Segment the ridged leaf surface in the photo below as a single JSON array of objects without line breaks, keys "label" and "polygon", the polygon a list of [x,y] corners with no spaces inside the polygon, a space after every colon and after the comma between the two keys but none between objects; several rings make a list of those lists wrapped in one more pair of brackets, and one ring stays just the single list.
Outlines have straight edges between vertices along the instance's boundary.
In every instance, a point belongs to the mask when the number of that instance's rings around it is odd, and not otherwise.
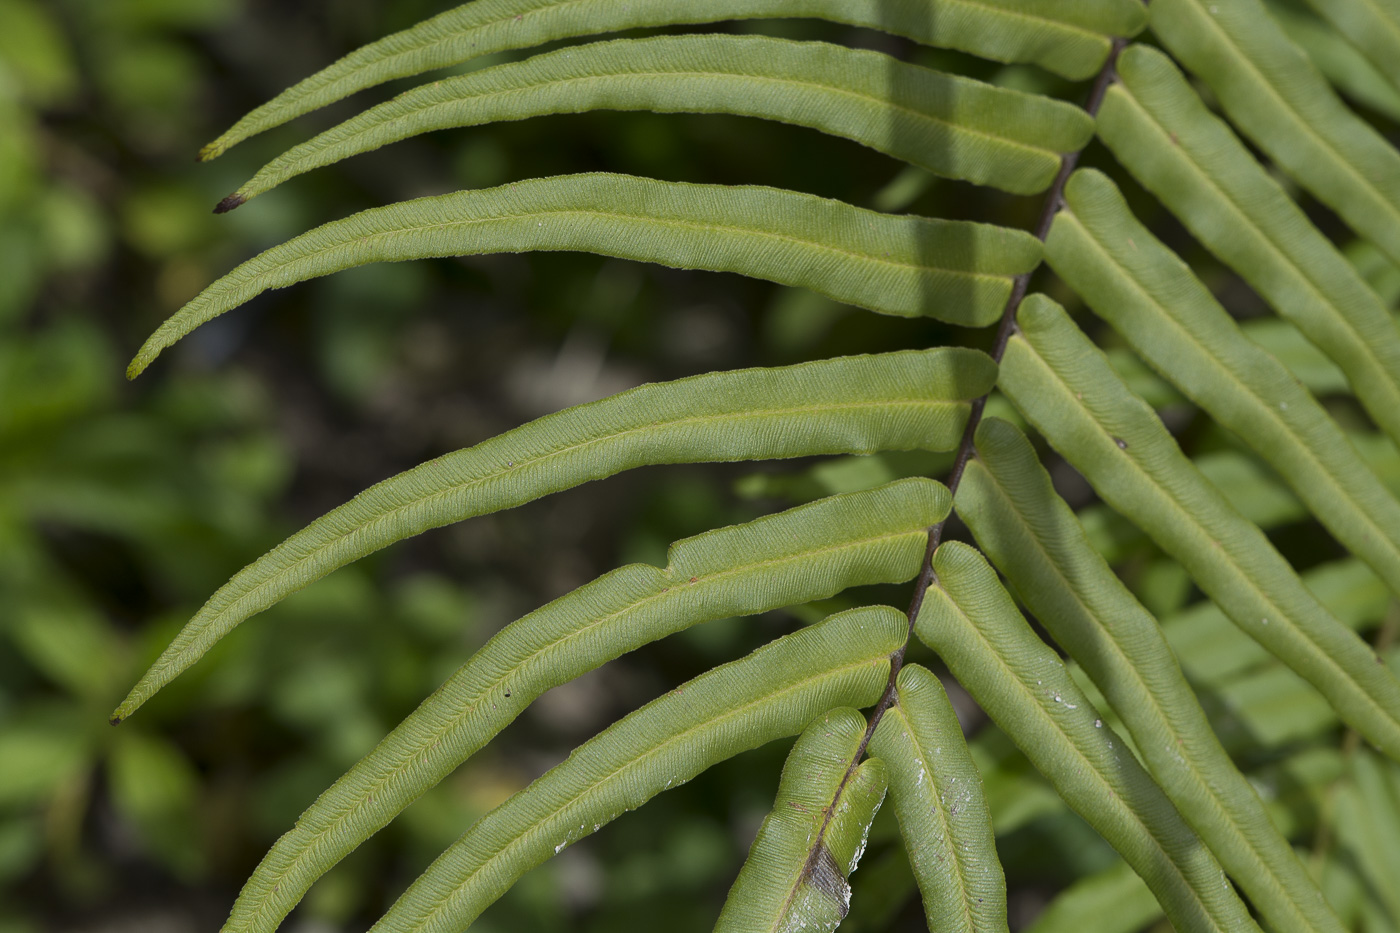
[{"label": "ridged leaf surface", "polygon": [[743,659],[705,673],[632,714],[572,752],[568,759],[474,824],[409,889],[373,928],[376,933],[458,933],[528,870],[627,810],[636,808],[655,795],[688,780],[715,763],[771,740],[798,733],[823,712],[841,706],[863,707],[875,703],[888,680],[889,656],[905,639],[908,620],[896,610],[878,607],[846,612],[774,642]]},{"label": "ridged leaf surface", "polygon": [[1058,214],[1047,242],[1048,260],[1053,269],[1155,369],[1271,464],[1324,526],[1400,593],[1400,504],[1366,465],[1336,422],[1282,364],[1247,338],[1237,323],[1184,263],[1135,219],[1114,183],[1098,172],[1080,171],[1066,185],[1066,207]]},{"label": "ridged leaf surface", "polygon": [[1134,45],[1119,57],[1120,82],[1110,89],[1098,117],[1098,133],[1126,168],[1158,197],[1213,251],[1342,368],[1369,414],[1394,438],[1400,438],[1400,334],[1380,298],[1248,151],[1224,122],[1212,115],[1170,60],[1156,50]]},{"label": "ridged leaf surface", "polygon": [[1015,91],[905,63],[881,53],[818,42],[798,42],[755,36],[700,35],[592,43],[426,85],[399,96],[308,141],[268,164],[231,197],[240,204],[299,174],[425,132],[544,115],[602,109],[731,114],[769,119],[809,127],[857,142],[940,175],[1027,195],[1047,188],[1059,169],[1060,153],[1080,149],[1093,134],[1093,120],[1076,107],[1045,97]]},{"label": "ridged leaf surface", "polygon": [[1040,296],[1033,296],[1020,308],[1020,333],[1009,340],[998,383],[1029,422],[1091,483],[1105,502],[1140,526],[1189,571],[1193,579],[1240,627],[1315,686],[1359,733],[1394,757],[1400,756],[1400,686],[1365,643],[1326,611],[1256,526],[1243,519],[1182,453],[1154,411],[1131,393],[1060,307]]},{"label": "ridged leaf surface", "polygon": [[1177,930],[1258,930],[1210,851],[1184,821],[1120,738],[1108,729],[1072,681],[1057,654],[1035,636],[990,567],[975,550],[958,542],[943,543],[933,558],[938,583],[930,590],[916,624],[917,635],[936,651],[956,677],[1056,789],[1062,798],[1123,855],[1151,888]]},{"label": "ridged leaf surface", "polygon": [[1391,0],[1306,0],[1309,6],[1334,26],[1338,32],[1364,53],[1366,57],[1396,88],[1400,88],[1400,7]]},{"label": "ridged leaf surface", "polygon": [[867,723],[854,709],[835,709],[816,719],[799,738],[785,764],[773,810],[765,817],[715,926],[716,933],[784,933],[795,930],[831,933],[848,913],[851,891],[848,879],[863,854],[870,825],[884,798],[887,785],[885,764],[876,757],[855,766]]},{"label": "ridged leaf surface", "polygon": [[213,159],[238,142],[359,91],[392,80],[460,64],[491,53],[536,46],[557,40],[651,26],[710,23],[731,19],[811,17],[886,31],[926,44],[954,48],[1000,61],[1033,62],[1072,79],[1090,77],[1100,66],[1109,52],[1110,36],[1133,36],[1147,21],[1138,0],[713,0],[702,5],[671,0],[633,0],[622,5],[611,0],[476,0],[359,49],[251,112],[201,152],[201,159]]},{"label": "ridged leaf surface", "polygon": [[872,490],[832,497],[750,522],[674,543],[665,570],[640,563],[620,568],[517,620],[497,634],[369,754],[325,792],[272,848],[238,897],[228,925],[230,931],[264,930],[288,913],[314,881],[494,737],[540,695],[642,645],[706,620],[751,614],[831,596],[851,586],[905,581],[917,574],[926,544],[927,527],[946,517],[952,502],[945,488],[931,480],[907,479]]},{"label": "ridged leaf surface", "polygon": [[1394,260],[1400,260],[1400,154],[1384,137],[1345,106],[1300,49],[1290,41],[1259,0],[1154,0],[1149,9],[1152,28],[1170,52],[1211,87],[1231,121],[1291,176]]},{"label": "ridged leaf surface", "polygon": [[1004,933],[1007,929],[1007,900],[1004,874],[997,855],[990,816],[982,787],[982,778],[964,740],[959,720],[938,678],[920,665],[904,665],[897,678],[897,700],[882,717],[871,743],[871,752],[886,762],[895,812],[923,902],[928,929],[948,933]]},{"label": "ridged leaf surface", "polygon": [[970,463],[957,494],[958,511],[986,553],[1058,643],[1082,666],[1127,727],[1144,762],[1183,816],[1254,903],[1272,930],[1341,932],[1342,927],[1287,842],[1274,827],[1255,790],[1223,750],[1156,622],[1092,548],[1072,511],[1056,493],[1028,440],[1007,422],[991,418],[981,424],[976,436],[978,459]]},{"label": "ridged leaf surface", "polygon": [[523,504],[545,495],[646,464],[759,459],[837,453],[868,453],[883,449],[952,449],[961,437],[970,399],[988,390],[995,377],[995,365],[980,351],[949,348],[827,360],[788,367],[713,374],[646,386],[545,417],[479,445],[434,460],[378,484],[308,526],[239,572],[214,594],[182,630],[113,715],[123,719],[245,619],[349,562],[428,529]]},{"label": "ridged leaf surface", "polygon": [[415,200],[369,210],[327,224],[262,253],[221,278],[161,325],[142,347],[128,369],[129,378],[139,374],[166,348],[200,325],[266,291],[370,263],[502,252],[583,251],[689,269],[732,272],[811,289],[840,301],[890,315],[927,315],[966,326],[983,326],[998,319],[1015,275],[1032,270],[1041,258],[1040,242],[1024,232],[983,224],[888,215],[805,194],[765,187],[680,184],[630,176],[599,173],[536,179],[498,187]]}]

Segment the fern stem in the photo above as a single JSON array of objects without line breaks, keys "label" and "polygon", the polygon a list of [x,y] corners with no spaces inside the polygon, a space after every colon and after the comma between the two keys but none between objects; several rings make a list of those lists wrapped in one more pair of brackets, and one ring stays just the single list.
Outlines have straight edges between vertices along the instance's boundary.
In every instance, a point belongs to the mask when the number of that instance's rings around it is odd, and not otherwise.
[{"label": "fern stem", "polygon": [[[897,702],[896,681],[926,595],[935,580],[932,558],[940,543],[947,518],[929,528],[926,550],[907,614],[909,627],[904,643],[892,654],[888,684],[871,714],[864,734],[833,797],[833,803],[813,843],[803,877],[813,871],[823,847],[824,837],[841,796],[863,758],[875,731],[887,710]],[[1046,239],[1056,215],[1062,207],[1065,187],[1082,154],[1080,149],[1062,155],[1060,169],[1048,192],[1033,234],[1043,243]],[[991,356],[999,364],[1009,341],[1016,330],[1016,316],[1029,288],[1034,270],[1016,276],[998,327]],[[972,401],[970,414],[946,486],[954,496],[974,448],[973,441],[991,391]],[[1093,83],[1084,106],[1090,117],[1095,117],[1110,86],[1116,80],[1116,62],[1127,41],[1115,37],[1108,57]]]}]

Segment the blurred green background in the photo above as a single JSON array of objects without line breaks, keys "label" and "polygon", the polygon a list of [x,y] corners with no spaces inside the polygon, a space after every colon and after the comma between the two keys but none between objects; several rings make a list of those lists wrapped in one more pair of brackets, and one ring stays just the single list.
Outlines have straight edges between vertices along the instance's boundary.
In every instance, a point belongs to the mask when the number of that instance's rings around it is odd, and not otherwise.
[{"label": "blurred green background", "polygon": [[[348,50],[443,8],[421,0],[279,3],[248,0],[0,0],[0,930],[214,930],[259,857],[308,804],[502,624],[625,560],[662,561],[668,541],[839,487],[890,478],[883,463],[838,464],[785,483],[745,467],[648,470],[413,540],[338,573],[242,628],[119,730],[105,723],[111,708],[183,621],[229,575],[296,528],[381,478],[549,411],[648,381],[717,369],[937,341],[931,324],[875,318],[767,284],[572,255],[490,257],[367,268],[269,296],[195,334],[135,384],[121,378],[126,360],[154,326],[237,261],[320,222],[393,200],[540,175],[604,169],[682,180],[778,184],[898,210],[927,192],[929,180],[851,144],[737,118],[605,114],[537,120],[416,140],[308,177],[223,218],[209,209],[270,156],[354,108],[347,104],[251,142],[206,167],[192,155],[243,112]],[[569,748],[644,700],[821,612],[710,624],[552,693],[500,739],[319,884],[289,929],[362,929],[471,820],[560,759]],[[785,748],[765,749],[728,764],[536,871],[482,921],[482,929],[652,928],[664,907],[672,928],[707,930],[775,789]],[[872,44],[891,40],[814,25],[769,24],[768,29]],[[1022,226],[1035,205],[994,198]]]},{"label": "blurred green background", "polygon": [[[192,156],[245,111],[349,50],[447,7],[427,0],[0,0],[0,931],[215,930],[260,855],[309,803],[503,624],[624,561],[664,562],[667,542],[802,500],[940,468],[937,458],[908,454],[791,465],[651,468],[419,537],[345,569],[250,622],[117,730],[106,724],[111,709],[188,616],[231,574],[303,524],[391,474],[549,412],[643,382],[726,368],[950,342],[983,344],[991,334],[955,334],[932,322],[883,318],[770,284],[565,253],[372,266],[265,296],[187,338],[135,384],[121,378],[126,360],[159,322],[236,262],[319,223],[389,201],[549,174],[606,169],[674,180],[782,185],[871,207],[1031,227],[1040,203],[932,179],[848,142],[742,118],[605,113],[554,117],[416,139],[301,178],[223,218],[209,210],[263,163],[312,132],[400,89],[391,85],[244,144],[209,166]],[[363,929],[462,829],[598,729],[688,677],[846,604],[908,601],[903,588],[885,588],[757,619],[708,623],[549,693],[504,735],[320,882],[285,928],[300,931]],[[786,747],[769,747],[734,760],[624,818],[530,874],[473,929],[654,930],[708,930],[775,789]],[[1116,857],[1048,793],[999,734],[984,729],[977,754],[1002,779],[990,783],[1017,930],[1065,883],[1113,865]],[[879,819],[846,929],[922,929],[922,915],[887,812]],[[1037,71],[996,66],[839,26],[782,22],[719,27],[858,44],[1016,86],[1076,96]],[[1190,595],[1186,579],[1130,534],[1122,554],[1137,560],[1139,592],[1162,612],[1180,608]],[[1126,534],[1107,517],[1103,535]]]}]

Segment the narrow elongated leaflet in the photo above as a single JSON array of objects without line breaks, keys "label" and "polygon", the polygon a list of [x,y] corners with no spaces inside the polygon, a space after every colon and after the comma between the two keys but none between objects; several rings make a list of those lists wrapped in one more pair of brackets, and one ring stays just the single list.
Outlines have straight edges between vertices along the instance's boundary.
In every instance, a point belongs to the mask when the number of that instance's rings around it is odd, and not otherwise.
[{"label": "narrow elongated leaflet", "polygon": [[1099,555],[1093,551],[1074,513],[1058,495],[1028,440],[1013,426],[995,418],[983,421],[976,434],[977,461],[970,462],[958,490],[957,508],[982,548],[1053,637],[1086,672],[1127,727],[1146,766],[1182,814],[1274,930],[1303,932],[1344,929],[1285,838],[1278,832],[1253,787],[1223,749],[1154,618],[1138,602]]},{"label": "narrow elongated leaflet", "polygon": [[547,416],[478,445],[434,460],[380,483],[306,527],[239,572],[207,601],[158,659],[114,714],[123,719],[242,621],[337,568],[398,541],[435,527],[516,506],[560,490],[646,464],[744,460],[897,449],[953,449],[961,437],[971,400],[990,388],[996,366],[981,352],[953,348],[834,359],[782,368],[735,371],[649,385]]},{"label": "narrow elongated leaflet", "polygon": [[1169,59],[1154,49],[1135,45],[1121,54],[1117,67],[1121,81],[1109,90],[1097,119],[1099,136],[1137,179],[1159,197],[1188,228],[1342,369],[1361,403],[1392,438],[1400,438],[1400,332],[1378,295],[1241,143],[1226,124],[1212,114]]},{"label": "narrow elongated leaflet", "polygon": [[1065,209],[1058,214],[1047,241],[1047,258],[1054,270],[1103,318],[1111,323],[1138,353],[1186,395],[1268,461],[1325,527],[1400,593],[1400,504],[1362,459],[1336,422],[1282,364],[1250,340],[1189,267],[1136,220],[1113,182],[1099,172],[1080,171],[1071,178],[1065,190]]},{"label": "narrow elongated leaflet", "polygon": [[992,570],[975,550],[958,542],[946,542],[934,553],[935,586],[930,589],[915,626],[918,636],[937,652],[960,682],[1053,785],[1066,802],[1123,855],[1148,884],[1177,930],[1258,930],[1208,848],[1185,822],[1119,737],[1106,727],[1074,684],[1057,654],[1035,636]]},{"label": "narrow elongated leaflet", "polygon": [[[855,766],[855,756],[860,752],[867,721],[857,711],[847,708],[831,710],[814,721],[797,741],[785,764],[773,809],[764,820],[715,926],[716,933],[783,933],[790,930],[833,931],[848,912],[851,893],[847,879],[863,854],[869,826],[884,799],[887,785],[885,764],[876,757]],[[848,770],[854,768],[849,781],[845,780]]]},{"label": "narrow elongated leaflet", "polygon": [[878,607],[850,611],[771,643],[743,659],[708,672],[637,711],[572,752],[568,759],[480,820],[432,864],[372,929],[377,933],[447,933],[461,930],[528,870],[615,817],[737,753],[798,732],[825,711],[841,706],[863,707],[875,703],[887,682],[891,655],[904,641],[908,620],[896,610]]},{"label": "narrow elongated leaflet", "polygon": [[626,565],[546,605],[503,629],[373,750],[316,800],[269,852],[241,892],[230,917],[229,931],[262,930],[274,925],[294,907],[313,882],[484,745],[548,689],[571,680],[633,649],[706,620],[751,614],[831,596],[850,586],[908,580],[917,574],[926,546],[927,528],[947,515],[952,501],[945,488],[931,480],[910,479],[872,490],[832,497],[745,524],[721,529],[673,544],[666,570],[642,564]]},{"label": "narrow elongated leaflet", "polygon": [[1400,90],[1400,7],[1389,0],[1305,0],[1309,6],[1328,21],[1357,48],[1396,88]]},{"label": "narrow elongated leaflet", "polygon": [[160,326],[144,344],[127,370],[133,379],[165,349],[200,325],[264,292],[369,263],[502,252],[584,251],[690,269],[733,272],[812,289],[835,299],[886,314],[933,317],[968,326],[983,326],[997,320],[1015,276],[1035,268],[1041,257],[1041,243],[1027,233],[989,225],[884,214],[809,195],[767,187],[679,184],[623,175],[596,173],[545,178],[374,208],[322,226],[258,255],[215,282]]},{"label": "narrow elongated leaflet", "polygon": [[1289,40],[1259,0],[1155,0],[1148,9],[1153,30],[1172,55],[1209,85],[1232,122],[1280,167],[1395,261],[1400,261],[1400,154],[1384,137],[1345,106],[1300,49]]},{"label": "narrow elongated leaflet", "polygon": [[1139,0],[893,0],[715,0],[702,4],[679,4],[671,0],[631,0],[623,5],[609,0],[475,0],[359,49],[258,107],[199,153],[202,159],[212,159],[242,140],[371,86],[461,63],[499,51],[527,48],[563,39],[641,27],[718,22],[728,19],[811,17],[886,31],[932,45],[954,48],[999,61],[1033,62],[1074,80],[1094,75],[1109,53],[1110,37],[1135,35],[1147,22]]},{"label": "narrow elongated leaflet", "polygon": [[1306,53],[1309,59],[1339,94],[1353,106],[1370,110],[1392,119],[1400,118],[1400,90],[1354,45],[1329,23],[1288,0],[1265,0],[1270,12],[1289,38]]},{"label": "narrow elongated leaflet", "polygon": [[[1214,603],[1205,600],[1162,620],[1164,633],[1192,683],[1210,690],[1227,685],[1253,669],[1274,664],[1275,660],[1264,648],[1233,626]],[[1334,616],[1352,629],[1363,630],[1368,623],[1375,623],[1383,618],[1391,598],[1388,590],[1368,567],[1352,557],[1311,568],[1299,578]]]},{"label": "narrow elongated leaflet", "polygon": [[982,779],[963,738],[960,723],[937,677],[921,665],[904,665],[897,678],[897,700],[883,715],[869,748],[887,764],[893,805],[908,856],[922,897],[928,928],[946,933],[1005,933],[1007,927],[1005,878],[996,851],[990,816],[982,788]]},{"label": "narrow elongated leaflet", "polygon": [[1026,195],[1047,188],[1058,171],[1061,153],[1081,149],[1093,134],[1094,120],[1070,104],[904,63],[886,54],[817,42],[799,42],[756,36],[700,35],[617,40],[577,46],[430,84],[400,95],[292,149],[264,167],[229,199],[240,204],[303,172],[425,132],[544,115],[602,109],[731,114],[777,120],[844,137],[939,174]]},{"label": "narrow elongated leaflet", "polygon": [[1153,410],[1133,395],[1109,367],[1102,353],[1076,328],[1061,308],[1042,296],[1032,296],[1019,310],[1020,332],[1008,342],[998,384],[1032,425],[1086,478],[1105,501],[1141,527],[1188,570],[1195,581],[1239,627],[1315,686],[1354,729],[1393,757],[1400,757],[1400,685],[1364,642],[1326,611],[1257,527],[1243,519],[1184,456]]}]

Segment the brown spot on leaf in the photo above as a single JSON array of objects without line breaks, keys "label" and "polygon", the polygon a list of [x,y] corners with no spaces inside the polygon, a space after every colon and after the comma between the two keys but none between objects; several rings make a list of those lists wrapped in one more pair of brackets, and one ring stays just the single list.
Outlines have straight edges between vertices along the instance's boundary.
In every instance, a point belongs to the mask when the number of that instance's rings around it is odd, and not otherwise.
[{"label": "brown spot on leaf", "polygon": [[814,859],[809,862],[806,871],[804,881],[838,905],[843,919],[849,910],[850,889],[844,873],[827,846],[823,843],[819,848]]},{"label": "brown spot on leaf", "polygon": [[225,198],[215,207],[213,212],[217,215],[227,213],[242,205],[247,199],[236,193]]}]

